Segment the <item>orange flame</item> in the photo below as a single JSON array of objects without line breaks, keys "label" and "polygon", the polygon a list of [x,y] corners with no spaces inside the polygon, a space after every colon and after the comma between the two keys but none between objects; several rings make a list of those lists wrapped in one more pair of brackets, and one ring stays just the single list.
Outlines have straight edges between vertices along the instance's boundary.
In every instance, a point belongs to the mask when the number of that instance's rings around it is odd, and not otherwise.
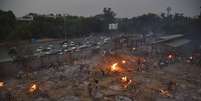
[{"label": "orange flame", "polygon": [[125,64],[127,62],[124,60],[122,60],[122,63]]},{"label": "orange flame", "polygon": [[129,84],[130,85],[132,82],[132,80],[130,80],[125,76],[121,78],[121,80],[123,83],[124,88],[127,88]]},{"label": "orange flame", "polygon": [[111,71],[114,71],[112,72],[117,71],[118,71],[118,63],[114,63],[111,67]]},{"label": "orange flame", "polygon": [[120,79],[124,82],[125,82],[129,79],[125,76]]},{"label": "orange flame", "polygon": [[29,92],[35,92],[38,88],[39,87],[35,84],[32,84],[30,88],[29,87]]},{"label": "orange flame", "polygon": [[169,93],[169,91],[161,89],[159,89],[161,95],[168,97],[169,97],[173,96]]},{"label": "orange flame", "polygon": [[3,87],[4,86],[4,82],[0,81],[0,87]]}]

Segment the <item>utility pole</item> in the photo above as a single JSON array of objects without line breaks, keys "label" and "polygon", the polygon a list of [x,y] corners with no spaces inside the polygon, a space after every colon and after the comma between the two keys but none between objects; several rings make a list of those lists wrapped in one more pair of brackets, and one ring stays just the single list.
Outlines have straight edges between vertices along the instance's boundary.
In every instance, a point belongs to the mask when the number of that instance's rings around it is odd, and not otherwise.
[{"label": "utility pole", "polygon": [[168,7],[167,10],[167,14],[168,18],[170,15],[171,9],[172,11],[171,7]]},{"label": "utility pole", "polygon": [[63,22],[64,20],[64,33],[65,41],[67,41],[67,37],[66,28],[66,14],[63,15],[64,19]]},{"label": "utility pole", "polygon": [[171,9],[172,11],[171,7],[168,6],[166,10],[167,10],[167,19],[168,29],[167,33],[170,34],[171,30],[170,32],[170,28],[171,24],[170,25],[171,21],[171,15],[170,17],[171,13]]},{"label": "utility pole", "polygon": [[[200,17],[201,19],[201,10],[200,12],[199,18]],[[201,5],[200,8],[201,9]]]}]

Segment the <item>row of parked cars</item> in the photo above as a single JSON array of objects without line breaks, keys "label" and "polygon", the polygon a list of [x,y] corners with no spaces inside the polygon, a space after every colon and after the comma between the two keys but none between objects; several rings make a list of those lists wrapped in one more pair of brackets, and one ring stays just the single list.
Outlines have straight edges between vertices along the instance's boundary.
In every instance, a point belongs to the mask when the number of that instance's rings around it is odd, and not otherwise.
[{"label": "row of parked cars", "polygon": [[37,56],[41,56],[45,55],[56,54],[58,51],[56,48],[55,49],[53,44],[49,44],[48,46],[39,46],[35,51],[34,55]]},{"label": "row of parked cars", "polygon": [[91,40],[87,39],[82,41],[82,42],[66,41],[64,41],[59,44],[51,44],[44,46],[39,46],[36,50],[34,54],[36,56],[41,56],[46,55],[57,54],[61,55],[65,53],[66,52],[78,52],[83,49],[90,48],[100,48],[101,46],[102,45],[106,43],[111,39],[107,37],[105,38],[104,38],[100,40]]}]

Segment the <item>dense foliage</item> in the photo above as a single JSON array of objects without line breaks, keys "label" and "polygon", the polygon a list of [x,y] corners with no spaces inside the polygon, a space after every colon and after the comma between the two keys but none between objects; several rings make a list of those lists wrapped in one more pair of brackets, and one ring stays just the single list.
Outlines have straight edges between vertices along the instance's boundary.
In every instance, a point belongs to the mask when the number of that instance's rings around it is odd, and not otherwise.
[{"label": "dense foliage", "polygon": [[15,16],[12,12],[12,11],[5,12],[0,10],[0,40],[7,40],[7,38],[8,38],[13,34],[14,34],[15,27],[16,25],[16,21]]},{"label": "dense foliage", "polygon": [[[94,16],[89,17],[85,17],[68,15],[63,16],[58,14],[56,17],[49,17],[32,13],[27,14],[33,16],[33,21],[25,21],[17,20],[14,14],[10,11],[0,11],[0,41],[15,40],[24,40],[34,38],[41,38],[45,37],[56,38],[64,38],[66,32],[67,37],[77,37],[90,35],[92,33],[98,34],[99,33],[108,32],[108,24],[113,23],[118,23],[120,28],[116,31],[127,33],[135,33],[146,34],[151,32],[156,33],[166,33],[170,34],[179,33],[196,33],[201,32],[199,26],[201,26],[201,15],[196,17],[187,17],[180,13],[172,14],[167,14],[163,13],[160,15],[150,13],[135,17],[131,18],[116,18],[116,13],[109,8],[104,8],[102,13]],[[49,14],[52,15],[54,14]]]}]

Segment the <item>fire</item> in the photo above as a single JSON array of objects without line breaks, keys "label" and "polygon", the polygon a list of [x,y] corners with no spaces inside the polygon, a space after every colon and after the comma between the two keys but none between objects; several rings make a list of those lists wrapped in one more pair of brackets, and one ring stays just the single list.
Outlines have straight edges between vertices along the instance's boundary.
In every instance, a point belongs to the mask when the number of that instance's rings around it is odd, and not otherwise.
[{"label": "fire", "polygon": [[130,85],[132,82],[132,80],[130,80],[125,76],[121,78],[121,80],[123,84],[124,88],[127,88],[129,84]]},{"label": "fire", "polygon": [[125,82],[129,79],[125,76],[120,79],[124,82]]},{"label": "fire", "polygon": [[0,81],[0,88],[4,86],[4,82]]},{"label": "fire", "polygon": [[117,71],[118,71],[118,63],[114,63],[111,67],[111,71],[114,71],[112,72]]},{"label": "fire", "polygon": [[32,84],[30,88],[29,87],[29,92],[35,92],[38,88],[39,87],[35,84]]},{"label": "fire", "polygon": [[161,95],[168,97],[169,97],[173,96],[169,93],[169,91],[161,89],[159,89]]},{"label": "fire", "polygon": [[173,56],[171,54],[167,56],[169,57],[167,58],[172,59]]},{"label": "fire", "polygon": [[122,63],[125,64],[127,62],[124,60],[122,60]]}]

